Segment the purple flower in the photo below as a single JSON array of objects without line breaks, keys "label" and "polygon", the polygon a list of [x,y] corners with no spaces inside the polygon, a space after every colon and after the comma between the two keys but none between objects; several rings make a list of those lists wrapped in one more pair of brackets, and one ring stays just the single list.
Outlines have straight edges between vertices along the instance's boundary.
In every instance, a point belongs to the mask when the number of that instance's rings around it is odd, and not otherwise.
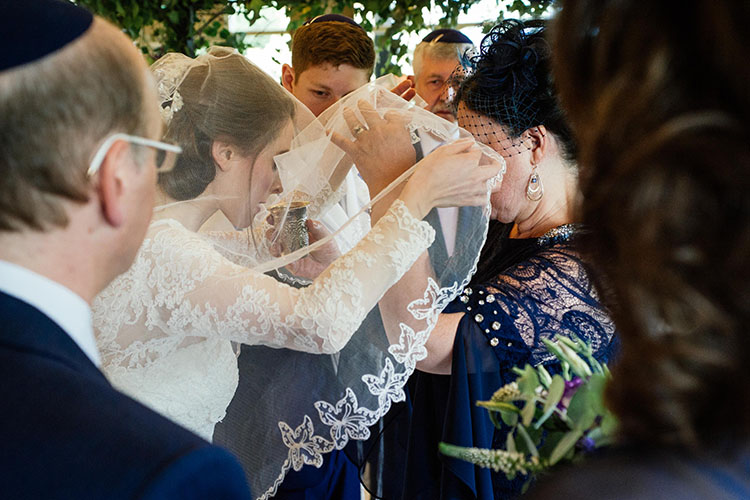
[{"label": "purple flower", "polygon": [[565,382],[565,390],[562,398],[568,397],[572,397],[575,393],[578,388],[582,385],[584,381],[579,377],[575,377],[571,380]]},{"label": "purple flower", "polygon": [[563,395],[560,401],[557,405],[558,409],[562,410],[566,409],[570,401],[578,389],[585,381],[579,377],[575,377],[569,381],[565,381],[565,387]]},{"label": "purple flower", "polygon": [[595,450],[596,446],[595,442],[592,438],[588,437],[583,437],[578,441],[577,446],[581,450],[586,453],[589,453]]}]

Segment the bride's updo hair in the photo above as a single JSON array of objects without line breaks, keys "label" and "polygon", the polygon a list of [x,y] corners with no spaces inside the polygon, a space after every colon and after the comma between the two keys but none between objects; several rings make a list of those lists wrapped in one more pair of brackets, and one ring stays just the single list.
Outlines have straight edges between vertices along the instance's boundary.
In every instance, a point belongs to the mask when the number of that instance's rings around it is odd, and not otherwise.
[{"label": "bride's updo hair", "polygon": [[208,54],[188,63],[192,63],[170,99],[162,103],[163,108],[168,111],[168,124],[164,140],[180,145],[183,149],[171,171],[159,174],[159,183],[168,195],[177,200],[188,200],[199,196],[215,178],[217,166],[212,156],[212,145],[215,140],[225,141],[239,148],[243,155],[254,156],[276,138],[288,120],[294,117],[295,103],[280,85],[234,50],[222,47],[213,47]]},{"label": "bride's updo hair", "polygon": [[525,130],[542,125],[557,138],[564,159],[572,163],[575,158],[576,146],[565,116],[558,103],[550,69],[550,48],[546,38],[545,22],[540,20],[524,22],[519,20],[508,19],[494,27],[481,42],[478,54],[470,58],[469,64],[473,72],[461,83],[455,103],[462,103],[470,110],[485,116],[502,125],[510,138],[518,138]]}]

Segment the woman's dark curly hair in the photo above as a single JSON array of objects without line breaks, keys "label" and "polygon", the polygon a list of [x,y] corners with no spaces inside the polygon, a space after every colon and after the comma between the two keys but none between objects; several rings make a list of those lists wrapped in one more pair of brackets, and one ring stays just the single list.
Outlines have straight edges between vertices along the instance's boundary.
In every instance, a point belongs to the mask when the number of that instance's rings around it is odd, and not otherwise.
[{"label": "woman's dark curly hair", "polygon": [[560,144],[562,153],[565,159],[572,162],[576,154],[576,146],[564,113],[558,104],[556,93],[550,70],[550,48],[546,38],[545,22],[540,20],[524,22],[519,20],[508,19],[494,27],[482,40],[478,54],[470,58],[469,63],[472,72],[460,86],[455,103],[462,103],[470,110],[490,118],[503,126],[510,137],[518,137],[525,131],[536,126],[543,125],[554,135]]},{"label": "woman's dark curly hair", "polygon": [[671,2],[564,0],[554,35],[554,68],[559,89],[580,146],[581,186],[584,197],[582,219],[590,231],[589,249],[615,296],[611,305],[623,347],[607,397],[620,419],[622,435],[627,442],[649,446],[667,445],[684,449],[720,452],[728,446],[747,444],[750,437],[750,154],[750,66],[746,63],[750,40],[750,3],[699,1],[680,3],[678,22]]}]

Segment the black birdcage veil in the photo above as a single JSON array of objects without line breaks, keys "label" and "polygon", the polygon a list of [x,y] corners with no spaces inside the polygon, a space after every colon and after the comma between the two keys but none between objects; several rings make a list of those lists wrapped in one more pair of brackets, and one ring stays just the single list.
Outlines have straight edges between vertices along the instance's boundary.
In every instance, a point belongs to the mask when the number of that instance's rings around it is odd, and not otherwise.
[{"label": "black birdcage veil", "polygon": [[455,70],[445,90],[456,94],[453,103],[458,123],[478,140],[506,157],[513,156],[529,149],[532,145],[523,132],[543,123],[544,117],[539,94],[546,86],[538,80],[541,63],[546,57],[548,46],[540,32],[541,26],[529,26],[514,20],[507,20],[494,28],[483,40],[478,54],[467,59],[463,65]]}]

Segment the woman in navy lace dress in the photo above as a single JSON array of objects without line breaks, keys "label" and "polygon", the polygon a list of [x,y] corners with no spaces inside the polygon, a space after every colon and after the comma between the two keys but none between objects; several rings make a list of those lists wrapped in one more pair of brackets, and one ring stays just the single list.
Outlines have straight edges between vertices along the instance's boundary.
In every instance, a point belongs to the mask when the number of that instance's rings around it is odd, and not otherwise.
[{"label": "woman in navy lace dress", "polygon": [[[600,361],[610,360],[615,329],[593,283],[588,268],[575,246],[582,231],[573,214],[579,194],[574,142],[558,105],[549,76],[549,49],[542,26],[507,20],[493,29],[482,42],[480,54],[472,60],[474,68],[458,90],[457,118],[459,125],[504,156],[508,167],[500,190],[492,194],[492,219],[490,233],[472,283],[442,314],[427,343],[427,357],[417,364],[417,371],[410,381],[409,402],[385,425],[381,440],[369,450],[369,488],[375,496],[387,499],[497,499],[519,495],[523,481],[508,481],[504,475],[438,454],[439,441],[462,446],[487,448],[502,446],[503,432],[496,432],[485,410],[476,406],[476,401],[489,399],[495,390],[514,379],[513,366],[544,364],[552,373],[561,370],[555,358],[547,352],[541,340],[559,335],[574,335],[591,343]],[[410,300],[403,287],[385,300]],[[410,272],[430,267],[425,257]]]}]

